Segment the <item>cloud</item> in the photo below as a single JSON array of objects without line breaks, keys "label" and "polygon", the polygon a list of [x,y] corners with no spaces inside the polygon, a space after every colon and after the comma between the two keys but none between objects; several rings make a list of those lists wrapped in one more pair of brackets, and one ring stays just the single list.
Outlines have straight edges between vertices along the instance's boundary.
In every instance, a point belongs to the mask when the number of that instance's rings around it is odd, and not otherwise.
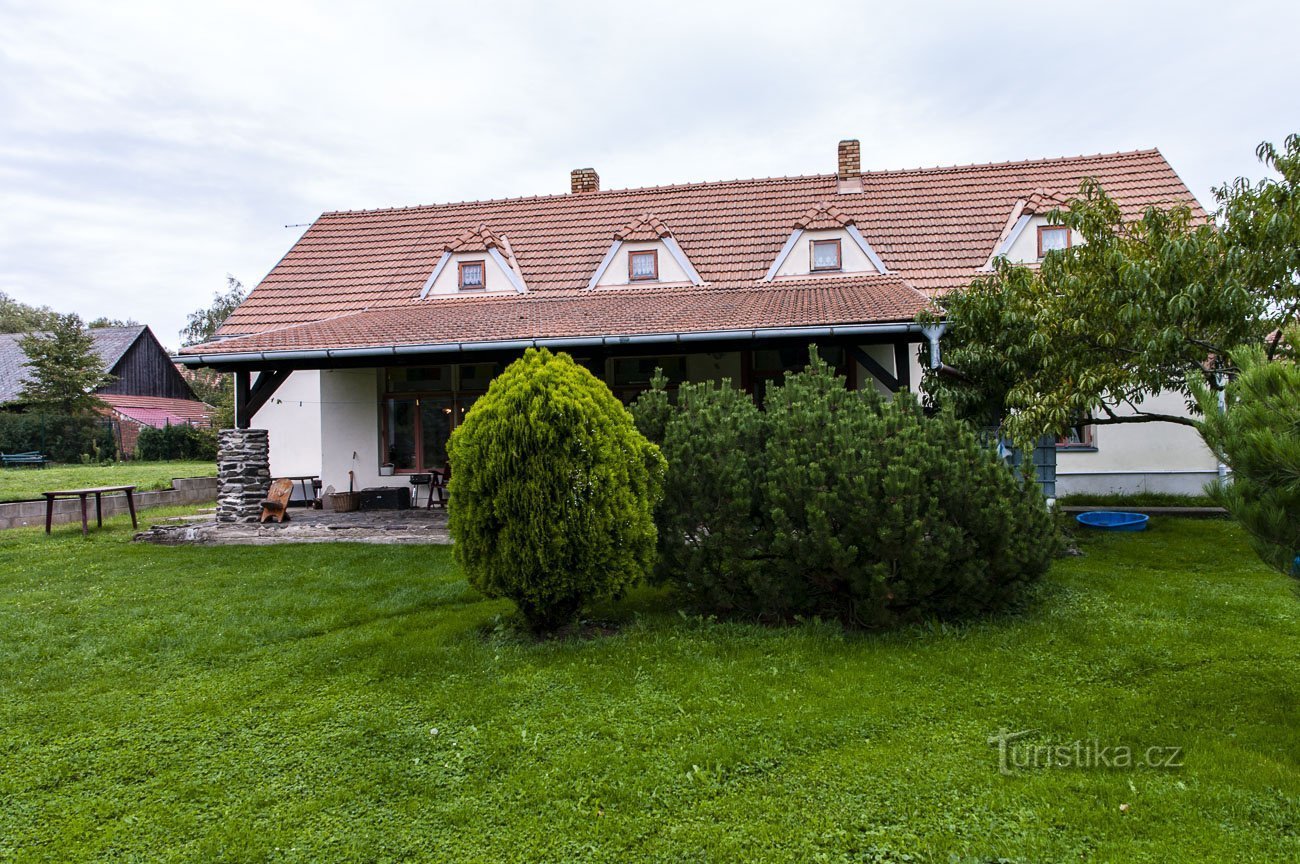
[{"label": "cloud", "polygon": [[592,164],[607,187],[829,171],[839,137],[860,136],[867,167],[897,168],[1160,146],[1203,201],[1211,184],[1242,173],[1259,175],[1252,148],[1261,139],[1279,140],[1300,115],[1289,39],[1300,13],[1281,4],[784,3],[535,4],[531,3],[48,3],[32,6],[0,2],[0,291],[60,309],[147,321],[172,344],[186,312],[205,304],[229,271],[252,285],[279,259],[315,215],[330,210],[567,191],[568,169]]}]

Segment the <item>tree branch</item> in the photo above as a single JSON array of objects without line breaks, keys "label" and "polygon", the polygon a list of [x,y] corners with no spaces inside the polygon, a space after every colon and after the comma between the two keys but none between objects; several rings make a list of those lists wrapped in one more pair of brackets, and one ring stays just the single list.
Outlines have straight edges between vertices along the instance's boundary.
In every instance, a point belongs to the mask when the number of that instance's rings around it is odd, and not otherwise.
[{"label": "tree branch", "polygon": [[1094,418],[1084,425],[1111,425],[1154,422],[1167,422],[1199,429],[1199,423],[1191,418],[1175,415],[1148,413],[1140,413],[1133,415],[1116,415],[1103,406],[1107,413],[1108,417]]}]

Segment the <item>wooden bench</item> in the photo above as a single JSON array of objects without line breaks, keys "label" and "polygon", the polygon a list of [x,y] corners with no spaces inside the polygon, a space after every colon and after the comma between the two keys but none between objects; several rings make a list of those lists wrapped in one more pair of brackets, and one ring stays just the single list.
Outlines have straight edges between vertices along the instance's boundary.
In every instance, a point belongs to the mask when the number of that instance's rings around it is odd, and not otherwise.
[{"label": "wooden bench", "polygon": [[0,453],[0,462],[5,468],[14,467],[31,466],[43,468],[50,460],[37,450],[22,453],[6,454]]},{"label": "wooden bench", "polygon": [[83,537],[88,535],[87,498],[93,494],[95,501],[97,527],[102,528],[102,495],[106,493],[121,492],[125,493],[132,521],[133,529],[138,527],[133,495],[136,485],[94,487],[82,489],[47,491],[42,493],[46,500],[46,522],[45,529],[47,534],[51,533],[52,520],[55,501],[61,498],[68,499],[75,497],[80,497],[80,505]]}]

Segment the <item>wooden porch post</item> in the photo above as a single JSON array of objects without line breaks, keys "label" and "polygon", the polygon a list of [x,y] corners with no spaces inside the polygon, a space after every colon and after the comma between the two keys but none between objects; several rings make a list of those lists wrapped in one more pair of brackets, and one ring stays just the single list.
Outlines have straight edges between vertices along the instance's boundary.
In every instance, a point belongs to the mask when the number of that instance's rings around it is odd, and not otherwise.
[{"label": "wooden porch post", "polygon": [[236,428],[247,429],[251,427],[251,414],[248,410],[248,403],[250,388],[250,373],[246,370],[241,370],[233,373],[235,386],[235,401],[234,408]]}]

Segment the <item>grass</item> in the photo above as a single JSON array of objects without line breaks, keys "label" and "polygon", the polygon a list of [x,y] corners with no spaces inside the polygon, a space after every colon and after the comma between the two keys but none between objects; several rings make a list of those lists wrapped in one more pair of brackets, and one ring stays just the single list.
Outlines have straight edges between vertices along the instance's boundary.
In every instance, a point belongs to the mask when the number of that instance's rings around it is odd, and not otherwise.
[{"label": "grass", "polygon": [[125,462],[102,465],[80,465],[64,464],[52,465],[42,469],[32,468],[14,468],[0,469],[0,502],[18,500],[39,499],[44,491],[105,486],[134,484],[142,491],[171,488],[171,479],[178,477],[216,476],[216,462],[176,461],[157,462]]},{"label": "grass", "polygon": [[[481,599],[465,584],[446,548],[339,545],[208,549],[132,546],[121,519],[84,542],[77,532],[0,531],[0,859],[43,861],[763,861],[1274,862],[1300,859],[1300,603],[1290,582],[1259,565],[1232,523],[1155,519],[1146,534],[1081,537],[1082,556],[1059,561],[1029,611],[992,621],[863,635],[817,621],[781,629],[681,615],[668,595],[648,588],[595,614],[622,623],[617,635],[537,644],[504,625],[508,604]],[[1033,730],[1024,743],[1181,748],[1182,768],[1014,768],[1005,776],[987,739],[999,729]]]},{"label": "grass", "polygon": [[1183,495],[1153,492],[1129,494],[1076,494],[1063,496],[1058,499],[1059,504],[1065,506],[1088,506],[1141,507],[1204,507],[1219,506],[1207,495]]}]

